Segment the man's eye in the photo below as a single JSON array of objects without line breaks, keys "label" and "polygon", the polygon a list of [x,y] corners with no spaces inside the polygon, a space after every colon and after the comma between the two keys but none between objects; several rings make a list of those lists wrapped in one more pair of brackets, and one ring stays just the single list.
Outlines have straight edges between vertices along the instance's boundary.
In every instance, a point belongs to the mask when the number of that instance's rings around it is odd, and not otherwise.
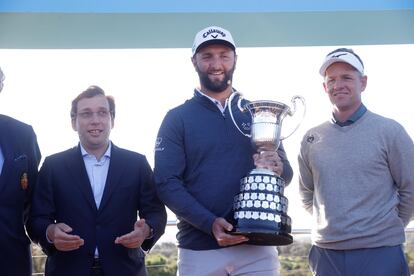
[{"label": "man's eye", "polygon": [[109,113],[108,111],[98,111],[98,116],[103,117],[107,117]]},{"label": "man's eye", "polygon": [[93,116],[91,115],[94,113],[90,112],[83,112],[79,114],[81,115],[80,116],[85,118],[89,118]]}]

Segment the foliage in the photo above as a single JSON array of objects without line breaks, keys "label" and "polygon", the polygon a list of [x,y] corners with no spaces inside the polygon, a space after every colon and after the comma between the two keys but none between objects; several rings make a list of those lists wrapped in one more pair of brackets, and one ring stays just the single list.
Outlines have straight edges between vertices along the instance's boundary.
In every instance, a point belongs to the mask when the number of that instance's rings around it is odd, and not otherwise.
[{"label": "foliage", "polygon": [[[292,245],[278,247],[280,266],[280,276],[310,276],[312,275],[308,267],[308,254],[311,247],[308,235],[306,238],[297,238]],[[146,263],[148,270],[150,276],[175,276],[177,269],[176,263],[177,261],[177,246],[173,243],[169,242],[155,245],[151,252],[146,257]],[[41,249],[37,246],[33,246],[32,252],[34,273],[40,273],[44,271],[45,258]],[[412,273],[414,270],[414,233],[407,233],[407,241],[405,245],[405,251],[410,270]]]},{"label": "foliage", "polygon": [[414,273],[414,234],[412,231],[411,233],[407,233],[406,236],[407,242],[406,240],[405,248],[406,256],[410,272],[413,273]]},{"label": "foliage", "polygon": [[294,241],[291,245],[278,247],[280,266],[280,272],[281,276],[310,276],[312,275],[308,268],[307,257],[311,246],[309,238],[301,238]]},{"label": "foliage", "polygon": [[170,242],[166,242],[161,244],[156,244],[151,251],[152,254],[159,254],[164,256],[168,258],[177,258],[177,247],[175,243]]},{"label": "foliage", "polygon": [[176,275],[177,268],[176,263],[176,258],[172,257],[173,258],[168,258],[158,253],[152,253],[146,257],[146,265],[150,276],[171,276]]}]

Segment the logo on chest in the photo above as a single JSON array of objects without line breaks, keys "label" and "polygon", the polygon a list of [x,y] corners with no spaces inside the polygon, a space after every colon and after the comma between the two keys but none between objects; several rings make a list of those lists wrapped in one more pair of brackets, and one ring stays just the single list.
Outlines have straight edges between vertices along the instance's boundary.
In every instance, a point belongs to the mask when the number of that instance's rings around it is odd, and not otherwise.
[{"label": "logo on chest", "polygon": [[156,139],[154,151],[163,151],[165,148],[161,145],[163,140],[162,137],[157,137]]}]

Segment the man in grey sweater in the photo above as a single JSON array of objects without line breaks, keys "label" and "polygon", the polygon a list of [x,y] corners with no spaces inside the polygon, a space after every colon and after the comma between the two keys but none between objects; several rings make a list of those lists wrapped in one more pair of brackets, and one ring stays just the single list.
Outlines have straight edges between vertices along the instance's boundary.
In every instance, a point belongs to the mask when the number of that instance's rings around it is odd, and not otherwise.
[{"label": "man in grey sweater", "polygon": [[361,102],[361,93],[366,89],[367,81],[362,60],[350,49],[340,48],[328,54],[320,70],[320,74],[324,77],[323,87],[333,106],[333,114],[332,119],[308,131],[302,141],[299,159],[300,180],[299,178],[300,193],[304,206],[313,216],[312,241],[313,245],[309,257],[310,266],[314,275],[323,276],[400,276],[409,275],[409,271],[402,247],[405,240],[404,228],[414,216],[414,143],[403,127],[395,121],[369,111]]}]

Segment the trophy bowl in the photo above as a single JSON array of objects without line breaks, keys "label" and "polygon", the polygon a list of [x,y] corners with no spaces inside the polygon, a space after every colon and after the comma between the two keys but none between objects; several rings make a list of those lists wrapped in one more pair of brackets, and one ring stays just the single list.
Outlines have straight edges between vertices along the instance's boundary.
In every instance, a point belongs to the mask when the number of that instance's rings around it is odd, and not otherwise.
[{"label": "trophy bowl", "polygon": [[[293,238],[290,234],[292,229],[291,224],[291,218],[287,215],[288,205],[288,199],[284,196],[285,180],[274,172],[263,168],[255,168],[240,180],[240,191],[234,198],[233,207],[235,224],[233,230],[229,234],[236,235],[243,235],[250,239],[245,243],[257,245],[287,245],[293,243]],[[250,102],[242,107],[241,104],[242,97],[240,96],[237,105],[241,111],[249,111],[252,118],[251,129],[251,133],[247,134],[241,131],[234,119],[231,109],[229,109],[232,120],[235,125],[243,135],[250,137],[252,145],[257,152],[277,150],[281,141],[291,135],[298,127],[300,122],[289,136],[281,137],[281,128],[283,119],[288,115],[292,117],[296,109],[296,101],[300,100],[305,106],[303,97],[295,96],[291,99],[294,106],[293,110],[288,106],[282,103],[274,101],[256,101]],[[229,101],[232,102],[233,97],[239,92],[234,92]]]}]

